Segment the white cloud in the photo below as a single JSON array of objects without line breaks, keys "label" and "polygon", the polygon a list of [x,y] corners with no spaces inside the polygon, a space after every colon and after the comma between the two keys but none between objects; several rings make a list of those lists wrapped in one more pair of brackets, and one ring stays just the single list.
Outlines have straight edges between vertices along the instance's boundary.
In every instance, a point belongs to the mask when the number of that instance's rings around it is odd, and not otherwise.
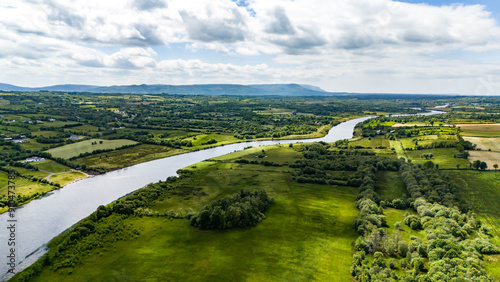
[{"label": "white cloud", "polygon": [[[26,86],[53,83],[123,84],[146,83],[151,79],[160,83],[262,83],[293,82],[317,84],[333,91],[393,91],[412,92],[464,92],[474,88],[478,78],[493,75],[493,79],[500,80],[498,62],[485,63],[477,60],[444,55],[458,51],[480,54],[487,51],[500,55],[500,28],[485,6],[457,4],[439,7],[422,4],[403,3],[387,0],[342,0],[332,1],[310,0],[248,0],[248,7],[240,7],[231,0],[200,1],[194,0],[103,1],[35,0],[20,0],[0,5],[0,82],[21,84]],[[166,59],[164,53],[155,53],[154,48],[179,43],[187,45],[183,60]],[[219,55],[212,58],[205,52],[190,51],[211,50]],[[439,86],[439,81],[449,89]],[[242,61],[256,62],[251,64]]]}]

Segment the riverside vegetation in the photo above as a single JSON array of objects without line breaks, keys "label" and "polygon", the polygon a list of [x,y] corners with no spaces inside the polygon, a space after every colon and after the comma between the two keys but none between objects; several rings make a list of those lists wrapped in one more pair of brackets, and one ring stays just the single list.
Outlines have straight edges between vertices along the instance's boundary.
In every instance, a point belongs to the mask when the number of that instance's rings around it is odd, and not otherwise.
[{"label": "riverside vegetation", "polygon": [[[113,279],[136,280],[160,280],[166,277],[175,280],[301,280],[358,281],[492,281],[500,279],[500,216],[495,202],[500,198],[497,173],[490,164],[483,170],[474,166],[473,153],[481,149],[467,137],[486,138],[495,131],[470,131],[463,125],[483,122],[496,123],[499,109],[497,98],[447,98],[453,105],[444,109],[448,114],[429,117],[378,117],[358,125],[354,139],[329,143],[299,144],[252,148],[202,162],[179,171],[179,176],[152,184],[97,210],[50,242],[50,250],[37,262],[12,278],[13,281],[108,281]],[[141,151],[140,161],[147,159],[152,146],[164,146],[160,153],[188,151],[214,139],[219,143],[234,141],[218,139],[219,133],[204,132],[198,135],[178,139],[181,143],[179,148],[113,134],[117,138],[139,142],[128,147],[67,159],[58,159],[67,166],[78,165],[79,160],[112,157],[114,153]],[[283,111],[285,104],[279,108],[253,112],[269,119],[294,118],[294,113]],[[439,105],[444,99],[407,99],[407,105]],[[332,98],[331,103],[357,103],[368,107],[373,101],[367,98],[361,102]],[[297,107],[310,102],[316,107],[326,102],[322,100],[296,98]],[[189,98],[157,95],[151,99]],[[372,104],[371,111],[355,113],[361,115],[374,115]],[[192,147],[181,145],[184,139],[190,139]],[[331,122],[344,119],[331,113]],[[321,113],[311,111],[312,117],[316,120]],[[491,151],[482,149],[484,153],[496,153],[494,146]],[[151,133],[150,138],[158,138],[158,133]],[[264,107],[270,100],[261,99]],[[109,140],[104,135],[93,137]],[[194,97],[203,101],[210,97]],[[475,109],[478,102],[483,110]],[[376,99],[379,106],[386,104]]]}]

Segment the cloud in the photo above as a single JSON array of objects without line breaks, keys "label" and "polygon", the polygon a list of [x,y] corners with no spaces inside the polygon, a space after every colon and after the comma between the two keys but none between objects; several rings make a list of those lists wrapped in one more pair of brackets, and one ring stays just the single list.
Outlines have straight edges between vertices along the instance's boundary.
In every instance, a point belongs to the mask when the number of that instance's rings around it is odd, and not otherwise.
[{"label": "cloud", "polygon": [[[454,89],[462,92],[479,77],[491,75],[500,81],[500,28],[486,6],[457,4],[437,6],[415,4],[386,0],[341,0],[333,1],[311,0],[214,0],[210,1],[188,0],[153,0],[144,1],[100,0],[73,1],[45,0],[19,0],[0,5],[0,82],[34,83],[38,81],[83,82],[94,84],[93,80],[118,84],[131,82],[140,83],[144,72],[150,74],[162,83],[169,83],[170,79],[196,82],[295,82],[317,84],[331,90],[347,91],[373,88],[371,92],[380,90],[409,89],[402,83],[394,82],[396,78],[418,89],[424,89],[427,82],[435,89],[445,89],[437,86],[439,81],[456,80]],[[172,46],[187,46],[182,50],[168,49]],[[454,54],[461,52],[467,52],[467,59]],[[442,83],[448,87],[453,87],[453,83]]]},{"label": "cloud", "polygon": [[230,8],[226,10],[224,14],[222,14],[223,18],[217,18],[213,16],[210,6],[207,6],[207,15],[205,18],[199,17],[185,10],[179,12],[189,36],[190,39],[205,42],[211,42],[232,43],[245,40],[246,24],[243,15],[235,8]]},{"label": "cloud", "polygon": [[281,7],[277,7],[274,11],[275,20],[267,27],[266,31],[271,33],[280,34],[294,34],[295,30],[292,25],[287,15],[286,16],[286,11]]},{"label": "cloud", "polygon": [[324,45],[327,43],[325,39],[322,38],[317,34],[313,31],[306,28],[299,28],[298,36],[288,36],[283,38],[273,39],[269,40],[277,45],[281,46],[285,48],[286,53],[291,54],[299,54],[310,51],[310,49]]},{"label": "cloud", "polygon": [[160,8],[166,8],[167,6],[167,2],[163,0],[133,0],[132,5],[135,8],[142,11],[148,11]]}]

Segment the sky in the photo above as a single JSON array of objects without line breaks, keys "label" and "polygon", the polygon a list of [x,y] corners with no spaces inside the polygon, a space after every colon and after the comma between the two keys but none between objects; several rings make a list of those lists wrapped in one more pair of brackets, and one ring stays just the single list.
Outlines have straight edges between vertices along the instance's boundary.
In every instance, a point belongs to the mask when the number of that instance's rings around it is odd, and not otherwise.
[{"label": "sky", "polygon": [[333,0],[151,0],[18,0],[14,1],[0,0],[0,83],[34,87],[61,84],[118,85],[143,84],[192,84],[221,83],[244,84],[289,83],[311,84],[333,92],[500,95],[500,5],[498,0],[453,2],[449,1]]}]

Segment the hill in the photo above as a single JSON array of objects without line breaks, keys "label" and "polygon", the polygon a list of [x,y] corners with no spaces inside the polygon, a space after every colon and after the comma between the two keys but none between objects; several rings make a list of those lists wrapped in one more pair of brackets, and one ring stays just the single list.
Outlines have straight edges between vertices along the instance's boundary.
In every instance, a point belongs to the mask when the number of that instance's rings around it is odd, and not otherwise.
[{"label": "hill", "polygon": [[79,85],[69,84],[35,88],[23,87],[7,84],[0,84],[0,90],[5,91],[53,91],[76,92],[109,93],[149,94],[171,94],[194,95],[245,95],[249,96],[258,95],[304,96],[331,95],[335,95],[339,93],[327,92],[316,86],[293,84],[265,84],[251,85],[229,84],[208,84],[186,85],[167,85],[163,84],[147,85],[146,84],[138,85],[95,86],[91,85]]}]

